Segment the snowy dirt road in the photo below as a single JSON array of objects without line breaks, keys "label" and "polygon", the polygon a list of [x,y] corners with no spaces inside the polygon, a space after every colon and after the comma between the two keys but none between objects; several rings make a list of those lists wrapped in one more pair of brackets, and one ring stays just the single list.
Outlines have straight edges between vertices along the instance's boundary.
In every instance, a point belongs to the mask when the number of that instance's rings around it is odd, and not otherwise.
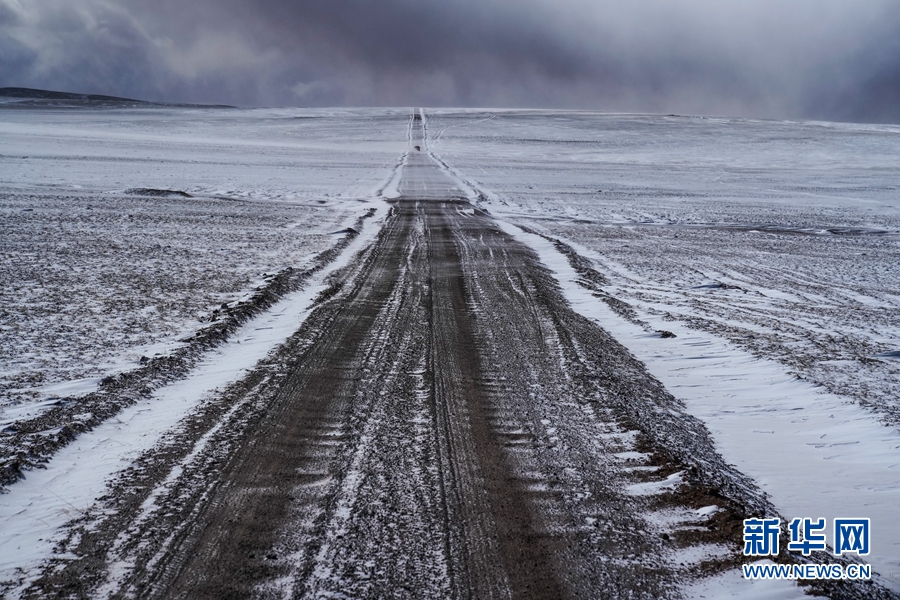
[{"label": "snowy dirt road", "polygon": [[[189,417],[189,426],[140,457],[111,484],[106,494],[69,524],[55,555],[15,593],[23,597],[260,598],[659,598],[680,596],[679,585],[738,565],[742,518],[777,514],[753,483],[720,458],[705,427],[605,331],[570,309],[556,280],[531,249],[515,240],[492,216],[469,202],[440,163],[430,155],[420,113],[410,121],[410,148],[395,197],[376,239],[333,276],[300,329],[247,376],[221,392],[221,400]],[[836,597],[888,597],[878,586],[836,586],[826,590]]]}]

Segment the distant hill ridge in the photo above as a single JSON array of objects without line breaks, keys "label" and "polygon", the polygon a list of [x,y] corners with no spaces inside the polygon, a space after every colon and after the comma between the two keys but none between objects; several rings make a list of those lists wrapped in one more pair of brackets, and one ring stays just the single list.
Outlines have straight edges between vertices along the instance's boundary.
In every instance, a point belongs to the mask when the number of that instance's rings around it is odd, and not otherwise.
[{"label": "distant hill ridge", "polygon": [[172,107],[235,108],[227,105],[209,105],[174,103],[162,103],[97,94],[85,94],[37,89],[16,87],[5,87],[0,89],[0,99],[13,99],[12,102],[0,100],[0,107],[41,107],[68,107],[72,106],[89,107],[161,106]]}]

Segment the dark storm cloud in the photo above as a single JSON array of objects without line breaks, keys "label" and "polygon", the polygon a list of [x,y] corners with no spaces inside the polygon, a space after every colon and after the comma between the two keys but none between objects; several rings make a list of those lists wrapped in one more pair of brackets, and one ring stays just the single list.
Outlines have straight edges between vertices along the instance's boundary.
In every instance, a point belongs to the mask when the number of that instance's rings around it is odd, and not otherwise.
[{"label": "dark storm cloud", "polygon": [[740,0],[638,0],[626,3],[607,0],[199,0],[0,0],[0,85],[33,86],[164,100],[262,105],[438,105],[562,107],[613,110],[731,114],[900,121],[897,98],[900,87],[900,13],[889,0],[870,0],[860,8],[839,0]]},{"label": "dark storm cloud", "polygon": [[863,40],[858,46],[814,75],[805,113],[816,118],[840,120],[860,120],[874,122],[900,122],[900,25],[900,5],[896,4],[886,11],[884,21],[880,26],[867,31]]}]

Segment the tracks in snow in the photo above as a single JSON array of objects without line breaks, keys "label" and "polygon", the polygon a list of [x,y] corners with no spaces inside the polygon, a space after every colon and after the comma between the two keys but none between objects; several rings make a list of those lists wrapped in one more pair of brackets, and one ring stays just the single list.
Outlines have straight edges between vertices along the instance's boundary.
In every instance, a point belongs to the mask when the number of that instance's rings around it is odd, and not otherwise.
[{"label": "tracks in snow", "polygon": [[[385,227],[370,248],[334,278],[312,314],[280,350],[188,422],[181,433],[138,460],[90,510],[74,523],[59,555],[23,594],[27,597],[260,598],[359,597],[459,598],[676,597],[674,581],[734,564],[742,517],[774,512],[765,499],[715,453],[706,430],[610,336],[568,308],[555,281],[530,249],[514,241],[486,214],[456,195],[454,184],[424,152],[411,152]],[[412,120],[413,141],[424,142],[420,119]],[[679,565],[685,552],[698,558]]]}]

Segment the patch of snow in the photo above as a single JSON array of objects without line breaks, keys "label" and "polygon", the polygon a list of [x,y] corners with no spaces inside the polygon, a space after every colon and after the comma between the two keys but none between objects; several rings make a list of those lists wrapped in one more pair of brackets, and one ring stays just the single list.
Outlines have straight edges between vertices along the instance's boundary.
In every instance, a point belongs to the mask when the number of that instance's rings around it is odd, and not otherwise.
[{"label": "patch of snow", "polygon": [[408,158],[408,153],[405,153],[401,161],[392,173],[391,176],[384,186],[378,193],[385,198],[396,198],[400,196],[401,192],[399,188],[402,177],[403,166],[405,166]]},{"label": "patch of snow", "polygon": [[678,472],[670,475],[665,479],[657,481],[653,481],[629,485],[626,491],[628,494],[638,496],[659,494],[664,492],[673,490],[683,482],[683,472]]},{"label": "patch of snow", "polygon": [[[746,600],[806,600],[810,598],[803,589],[790,580],[744,580],[742,571],[737,568],[683,587],[681,591],[687,599],[698,599],[723,600],[731,598]],[[769,560],[762,560],[752,564],[775,564]]]},{"label": "patch of snow", "polygon": [[697,515],[701,517],[707,517],[713,515],[721,509],[716,505],[710,505],[708,506],[702,507],[696,510]]}]

